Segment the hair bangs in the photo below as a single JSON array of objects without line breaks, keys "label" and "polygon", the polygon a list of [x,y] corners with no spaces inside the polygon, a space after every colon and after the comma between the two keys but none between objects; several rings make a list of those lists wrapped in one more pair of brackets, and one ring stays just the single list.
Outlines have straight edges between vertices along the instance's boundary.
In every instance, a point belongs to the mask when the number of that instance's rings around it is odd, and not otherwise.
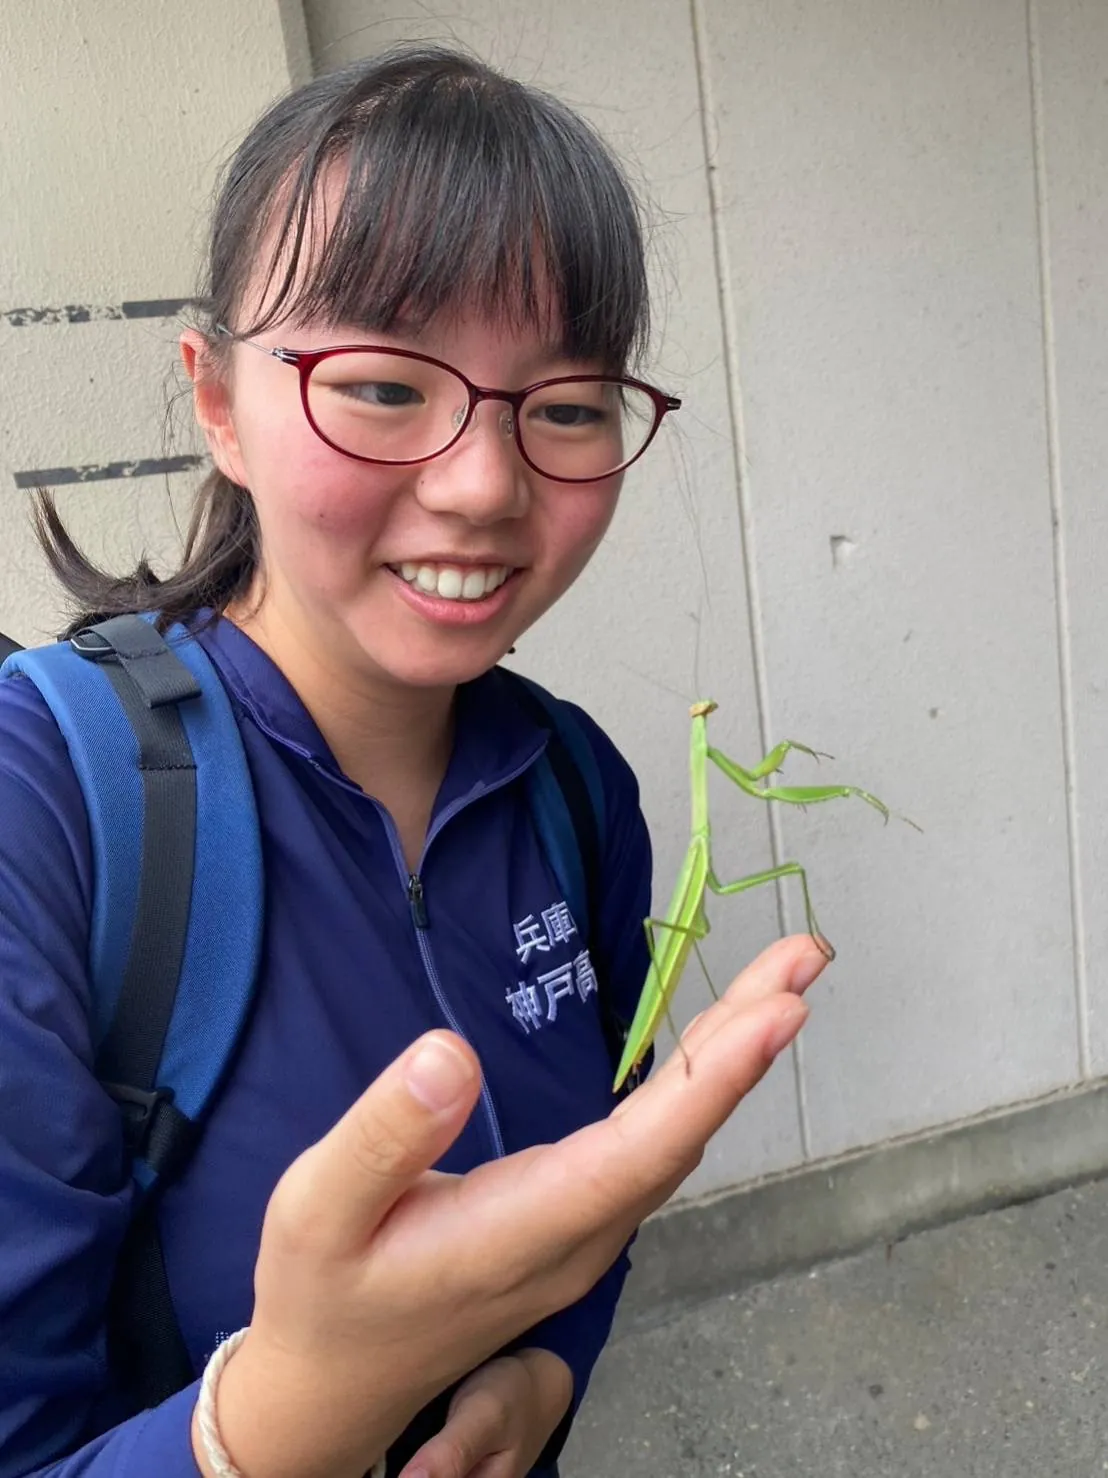
[{"label": "hair bangs", "polygon": [[618,165],[595,131],[556,100],[490,72],[477,62],[460,69],[458,54],[449,54],[449,66],[413,69],[393,88],[377,86],[371,98],[359,97],[356,84],[335,99],[332,115],[299,158],[277,212],[269,287],[254,332],[281,320],[335,322],[381,332],[420,328],[438,316],[475,314],[516,327],[536,325],[570,358],[620,371],[637,358],[648,338],[648,297],[640,219]]}]

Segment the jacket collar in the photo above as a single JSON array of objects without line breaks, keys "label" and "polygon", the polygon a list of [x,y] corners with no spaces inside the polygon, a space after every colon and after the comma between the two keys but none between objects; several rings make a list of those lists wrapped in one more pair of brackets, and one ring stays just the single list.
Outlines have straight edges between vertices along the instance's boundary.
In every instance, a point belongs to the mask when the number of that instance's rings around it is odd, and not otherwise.
[{"label": "jacket collar", "polygon": [[[510,683],[498,667],[457,688],[454,749],[435,809],[464,804],[501,785],[530,765],[543,749],[549,734],[518,706]],[[278,666],[248,635],[228,620],[218,617],[205,626],[206,612],[196,636],[216,666],[233,700],[272,740],[294,751],[330,775],[349,784],[317,724]]]}]

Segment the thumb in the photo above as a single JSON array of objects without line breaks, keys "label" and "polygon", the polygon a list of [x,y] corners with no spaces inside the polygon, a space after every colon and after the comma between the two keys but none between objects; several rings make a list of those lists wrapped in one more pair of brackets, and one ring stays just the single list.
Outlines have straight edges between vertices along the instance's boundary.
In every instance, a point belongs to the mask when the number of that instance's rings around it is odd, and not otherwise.
[{"label": "thumb", "polygon": [[479,1465],[484,1466],[483,1460],[498,1453],[506,1440],[504,1413],[478,1399],[464,1399],[455,1405],[443,1429],[420,1448],[401,1472],[400,1478],[470,1478]]},{"label": "thumb", "polygon": [[340,1257],[363,1250],[369,1235],[400,1197],[453,1143],[469,1118],[480,1091],[481,1069],[473,1050],[458,1037],[444,1030],[423,1035],[381,1074],[324,1138],[308,1149],[289,1167],[273,1194],[266,1221],[292,1233],[303,1250],[306,1235],[316,1255]]},{"label": "thumb", "polygon": [[[513,1445],[530,1390],[530,1379],[524,1366],[516,1357],[501,1357],[481,1367],[462,1383],[451,1401],[447,1418],[441,1430],[419,1449],[401,1471],[400,1478],[476,1478],[497,1478],[490,1461]],[[512,1455],[508,1452],[504,1475],[509,1478]]]}]

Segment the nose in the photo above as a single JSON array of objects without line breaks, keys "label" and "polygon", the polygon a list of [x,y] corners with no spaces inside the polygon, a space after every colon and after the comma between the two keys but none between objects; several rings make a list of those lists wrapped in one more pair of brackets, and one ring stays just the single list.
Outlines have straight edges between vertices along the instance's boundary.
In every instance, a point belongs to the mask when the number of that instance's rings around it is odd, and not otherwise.
[{"label": "nose", "polygon": [[478,526],[523,516],[530,502],[528,469],[519,454],[514,438],[512,407],[491,399],[478,403],[467,429],[452,447],[423,466],[417,486],[417,498],[428,511],[457,515]]}]

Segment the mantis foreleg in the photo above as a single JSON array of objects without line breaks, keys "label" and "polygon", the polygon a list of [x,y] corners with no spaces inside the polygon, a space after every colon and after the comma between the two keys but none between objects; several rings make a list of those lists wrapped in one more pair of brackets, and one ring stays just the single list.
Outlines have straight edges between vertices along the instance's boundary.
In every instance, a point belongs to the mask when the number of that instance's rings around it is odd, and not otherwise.
[{"label": "mantis foreleg", "polygon": [[790,748],[804,750],[803,746],[788,742],[779,746],[753,770],[746,769],[709,745],[706,756],[730,779],[748,794],[767,801],[774,800],[803,806],[839,798],[858,797],[878,811],[887,822],[891,814],[889,808],[875,796],[857,787],[848,785],[783,787],[757,785],[757,781],[773,771],[765,769],[781,750],[781,758]]},{"label": "mantis foreleg", "polygon": [[[831,755],[811,748],[796,741],[785,740],[779,744],[756,765],[748,769],[744,769],[743,773],[753,782],[764,778],[780,770],[788,753],[795,751],[816,759],[833,759]],[[716,758],[717,762],[725,757],[709,749],[709,754]]]}]

